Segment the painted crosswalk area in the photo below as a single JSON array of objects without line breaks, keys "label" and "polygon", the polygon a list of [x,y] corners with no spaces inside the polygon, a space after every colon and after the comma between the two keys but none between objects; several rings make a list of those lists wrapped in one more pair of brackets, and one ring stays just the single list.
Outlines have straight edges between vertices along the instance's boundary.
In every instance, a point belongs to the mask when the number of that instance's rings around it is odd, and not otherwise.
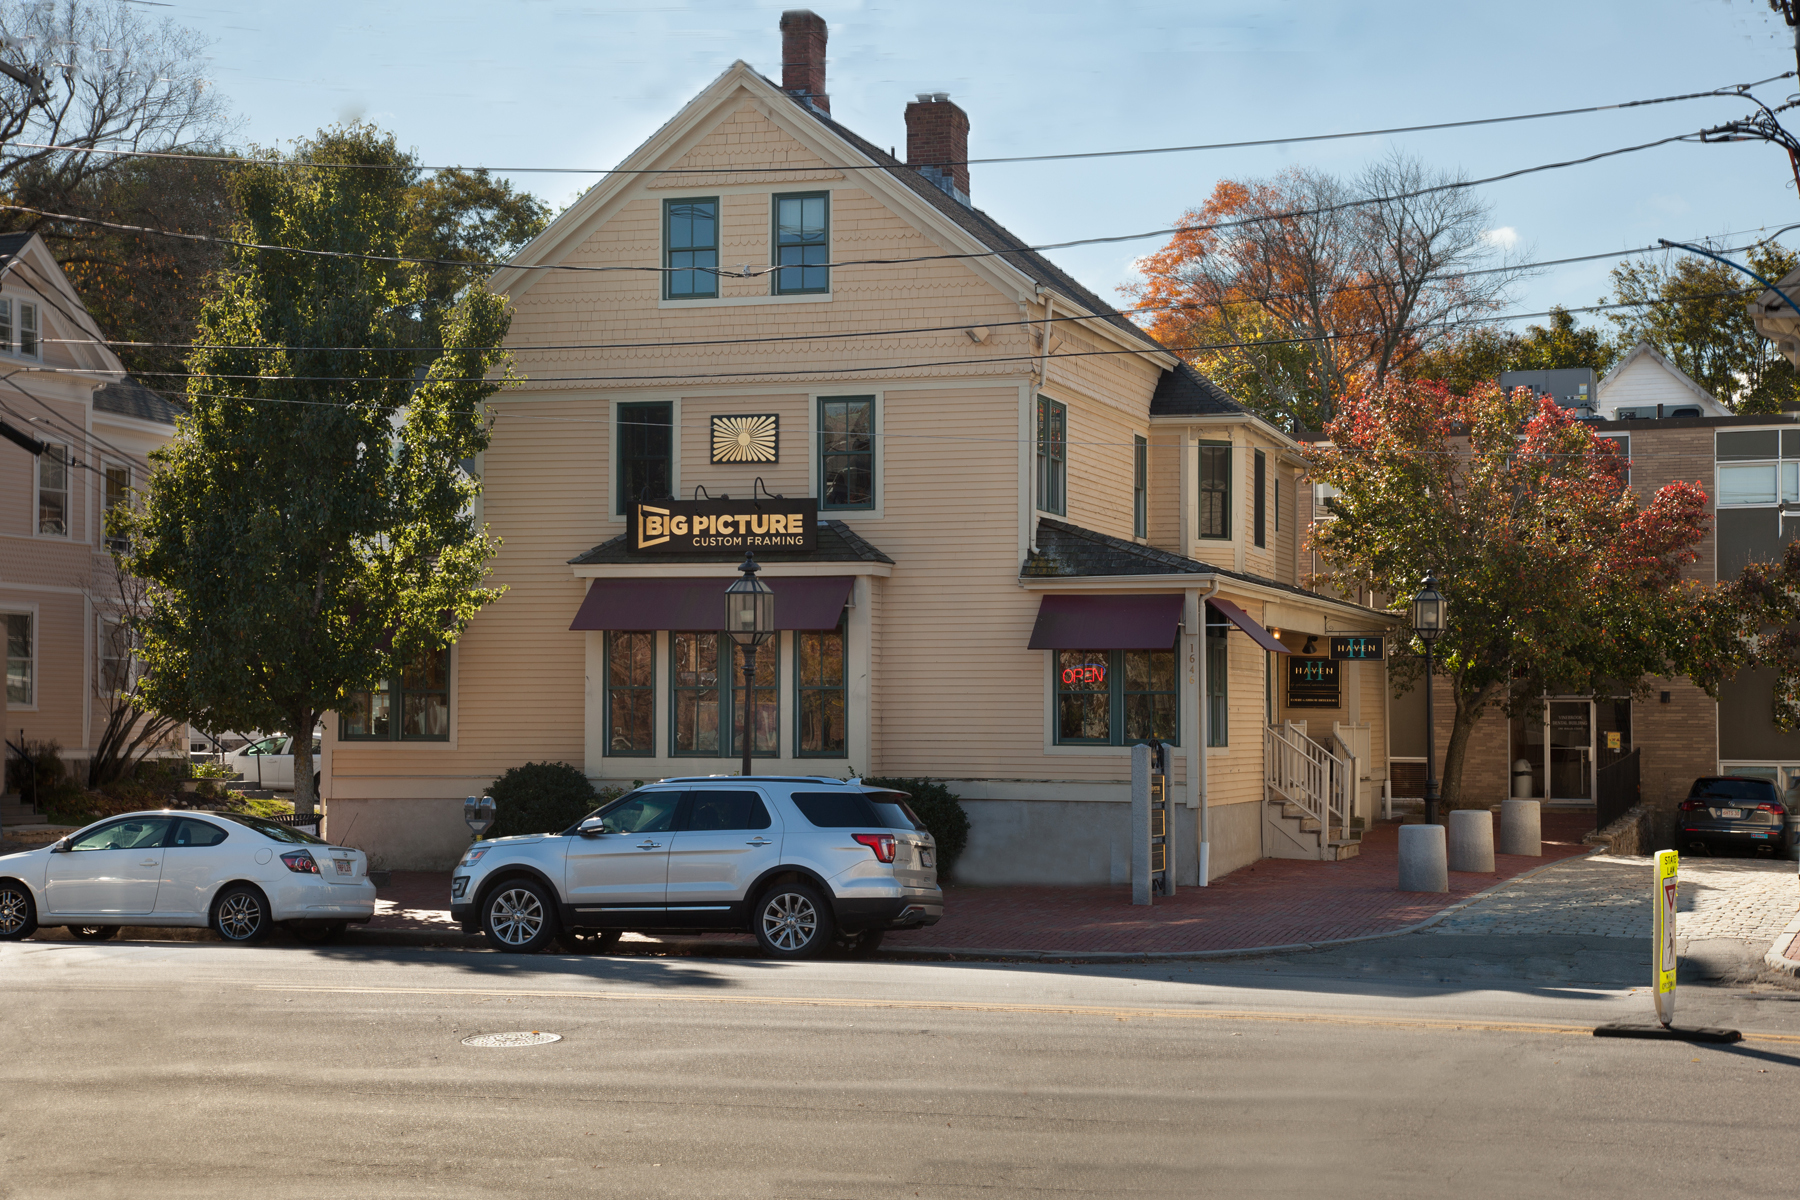
[{"label": "painted crosswalk area", "polygon": [[[1433,932],[1472,935],[1552,935],[1649,938],[1652,931],[1651,885],[1654,861],[1648,857],[1593,856],[1554,864],[1528,877],[1512,880],[1434,925]],[[1794,916],[1800,900],[1800,882],[1794,861],[1683,857],[1680,868],[1679,935],[1682,940],[1710,939],[1773,940]]]}]

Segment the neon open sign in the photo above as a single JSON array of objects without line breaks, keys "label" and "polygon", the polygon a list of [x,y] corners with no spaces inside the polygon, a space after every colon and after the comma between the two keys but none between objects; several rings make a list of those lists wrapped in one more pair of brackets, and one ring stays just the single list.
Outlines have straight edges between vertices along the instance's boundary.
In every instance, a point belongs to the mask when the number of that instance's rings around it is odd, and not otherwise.
[{"label": "neon open sign", "polygon": [[1107,667],[1103,664],[1086,664],[1078,666],[1066,667],[1061,672],[1062,683],[1066,686],[1099,686],[1105,683]]}]

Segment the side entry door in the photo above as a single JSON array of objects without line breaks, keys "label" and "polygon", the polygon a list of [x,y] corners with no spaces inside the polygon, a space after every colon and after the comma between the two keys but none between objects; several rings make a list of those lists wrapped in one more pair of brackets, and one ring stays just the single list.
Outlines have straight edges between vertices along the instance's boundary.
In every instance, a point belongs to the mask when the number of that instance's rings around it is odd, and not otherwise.
[{"label": "side entry door", "polygon": [[164,816],[124,818],[73,838],[66,851],[48,854],[45,891],[47,915],[53,917],[77,915],[142,915],[154,912],[164,857],[163,845],[172,820]]},{"label": "side entry door", "polygon": [[756,789],[719,787],[690,789],[687,813],[680,830],[674,834],[668,865],[668,901],[671,922],[678,921],[681,911],[716,911],[747,899],[746,890],[763,871],[777,863],[782,830],[775,825],[768,803]]},{"label": "side entry door", "polygon": [[601,833],[569,836],[565,864],[565,897],[579,917],[609,924],[624,924],[631,910],[651,910],[659,921],[664,908],[671,833],[684,790],[641,791],[600,814]]}]

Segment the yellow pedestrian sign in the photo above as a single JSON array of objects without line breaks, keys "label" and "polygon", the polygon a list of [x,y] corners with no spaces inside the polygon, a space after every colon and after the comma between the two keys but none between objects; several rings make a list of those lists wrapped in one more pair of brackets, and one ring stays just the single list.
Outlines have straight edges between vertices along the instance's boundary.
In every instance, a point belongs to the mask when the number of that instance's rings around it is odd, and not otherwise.
[{"label": "yellow pedestrian sign", "polygon": [[1677,950],[1678,854],[1671,849],[1656,854],[1654,881],[1654,930],[1653,971],[1655,1008],[1658,1019],[1665,1027],[1671,1025],[1674,1016],[1677,967]]}]

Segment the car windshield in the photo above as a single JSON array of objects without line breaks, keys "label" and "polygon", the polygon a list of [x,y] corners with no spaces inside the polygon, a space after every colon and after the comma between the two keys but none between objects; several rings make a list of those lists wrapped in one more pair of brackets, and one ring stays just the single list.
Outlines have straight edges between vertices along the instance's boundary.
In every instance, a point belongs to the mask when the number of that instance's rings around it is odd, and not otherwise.
[{"label": "car windshield", "polygon": [[300,830],[266,819],[244,814],[221,813],[211,815],[241,824],[275,841],[287,843],[320,845],[327,844],[324,840]]},{"label": "car windshield", "polygon": [[1707,779],[1695,781],[1691,797],[1748,802],[1753,803],[1774,801],[1776,797],[1773,784],[1759,780],[1736,779]]}]

